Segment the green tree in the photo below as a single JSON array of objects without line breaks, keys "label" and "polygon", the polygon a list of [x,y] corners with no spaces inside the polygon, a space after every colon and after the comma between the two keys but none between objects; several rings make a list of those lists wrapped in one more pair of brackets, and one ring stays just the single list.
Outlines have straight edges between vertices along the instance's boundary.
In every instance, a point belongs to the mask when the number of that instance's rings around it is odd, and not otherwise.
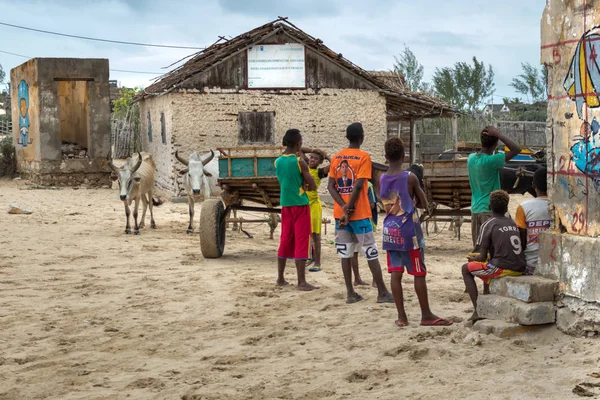
[{"label": "green tree", "polygon": [[0,63],[0,85],[4,83],[5,76],[6,76],[2,66]]},{"label": "green tree", "polygon": [[413,52],[405,44],[404,50],[399,57],[394,56],[395,60],[393,69],[395,73],[404,77],[407,87],[411,91],[423,91],[423,86],[422,82],[423,74],[423,66],[418,61]]},{"label": "green tree", "polygon": [[512,87],[518,92],[526,96],[528,101],[533,103],[544,99],[547,82],[547,73],[546,69],[542,67],[541,71],[528,63],[521,63],[522,69],[522,73],[513,79],[510,85]]},{"label": "green tree", "polygon": [[449,103],[460,109],[468,110],[473,113],[494,93],[494,73],[491,65],[486,68],[484,63],[478,61],[476,57],[472,58],[473,63],[459,62],[455,63],[453,67],[436,68],[433,77],[433,83],[437,96]]},{"label": "green tree", "polygon": [[[142,88],[138,87],[134,88],[123,88],[119,91],[121,96],[113,101],[113,115],[115,119],[126,119],[128,116],[128,112],[131,113],[131,108],[137,106],[136,102],[134,106],[134,97],[142,92]],[[139,115],[139,109],[138,112]]]},{"label": "green tree", "polygon": [[441,69],[437,68],[436,69],[433,75],[433,83],[435,94],[439,98],[459,109],[463,109],[465,105],[464,99],[459,96],[456,85],[454,75],[454,70],[448,66]]}]

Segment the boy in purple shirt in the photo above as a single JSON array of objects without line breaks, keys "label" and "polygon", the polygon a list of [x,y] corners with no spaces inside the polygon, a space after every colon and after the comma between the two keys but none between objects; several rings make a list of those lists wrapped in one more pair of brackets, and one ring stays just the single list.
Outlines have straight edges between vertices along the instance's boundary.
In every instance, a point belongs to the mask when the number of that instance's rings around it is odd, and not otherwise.
[{"label": "boy in purple shirt", "polygon": [[408,325],[408,321],[404,306],[402,283],[402,277],[405,270],[414,277],[414,285],[421,309],[421,325],[428,326],[449,326],[454,322],[435,316],[429,308],[427,289],[425,277],[426,271],[423,254],[424,242],[423,234],[414,201],[415,195],[421,205],[427,206],[427,201],[416,176],[410,172],[402,169],[405,151],[403,141],[396,137],[387,140],[385,144],[385,156],[389,163],[389,169],[380,179],[380,197],[385,207],[387,213],[383,224],[383,248],[387,253],[388,272],[391,273],[391,282],[392,292],[398,313],[398,318],[395,322],[397,326],[402,327]]}]

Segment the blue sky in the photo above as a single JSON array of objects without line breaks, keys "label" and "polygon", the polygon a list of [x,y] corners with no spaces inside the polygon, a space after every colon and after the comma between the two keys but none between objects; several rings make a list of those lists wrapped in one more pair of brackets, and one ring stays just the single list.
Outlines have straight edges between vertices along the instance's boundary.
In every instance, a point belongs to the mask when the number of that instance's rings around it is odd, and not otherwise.
[{"label": "blue sky", "polygon": [[[518,96],[508,84],[521,71],[520,62],[540,65],[540,22],[545,0],[508,0],[493,2],[486,0],[433,0],[429,1],[401,0],[373,0],[369,3],[362,0],[200,0],[196,1],[130,0],[28,0],[10,1],[0,0],[0,22],[78,35],[137,42],[204,47],[214,42],[218,35],[235,36],[283,15],[295,24],[356,64],[368,70],[390,70],[395,58],[407,44],[425,67],[425,80],[429,80],[436,67],[450,66],[458,61],[469,61],[473,56],[493,66],[496,76],[496,102],[501,102],[501,98]],[[47,35],[0,26],[0,51],[38,57],[84,57],[109,58],[112,69],[154,72],[165,72],[162,68],[193,52],[189,50],[139,47],[94,42]],[[153,75],[111,72],[111,77],[128,86],[140,85],[148,86]],[[0,62],[7,72],[27,59],[0,53]]]}]

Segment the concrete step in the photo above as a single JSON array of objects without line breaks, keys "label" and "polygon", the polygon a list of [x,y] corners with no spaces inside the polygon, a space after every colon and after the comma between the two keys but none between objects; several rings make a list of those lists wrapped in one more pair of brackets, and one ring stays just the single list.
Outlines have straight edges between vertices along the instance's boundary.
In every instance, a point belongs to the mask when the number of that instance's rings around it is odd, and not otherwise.
[{"label": "concrete step", "polygon": [[554,304],[551,302],[526,303],[516,299],[495,295],[480,295],[478,298],[477,311],[480,317],[488,319],[499,320],[511,323],[516,323],[522,325],[538,325],[551,323],[555,323],[555,313]]},{"label": "concrete step", "polygon": [[544,329],[552,325],[522,325],[496,320],[485,319],[478,321],[473,325],[472,329],[484,334],[492,334],[501,338],[508,338],[520,335],[525,333]]},{"label": "concrete step", "polygon": [[536,276],[517,276],[515,277],[505,277],[493,279],[490,284],[490,290],[492,294],[501,296],[508,297],[529,303],[542,302],[552,302],[558,285],[557,281],[552,280]]}]

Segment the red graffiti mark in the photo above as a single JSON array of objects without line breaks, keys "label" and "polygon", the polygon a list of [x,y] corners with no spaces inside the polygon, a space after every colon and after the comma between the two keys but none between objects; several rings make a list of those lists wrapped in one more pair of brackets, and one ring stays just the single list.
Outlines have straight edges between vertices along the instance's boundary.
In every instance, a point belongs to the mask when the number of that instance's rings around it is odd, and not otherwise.
[{"label": "red graffiti mark", "polygon": [[556,239],[552,239],[552,248],[550,253],[550,257],[553,261],[557,261],[557,259],[555,255],[555,250],[557,246],[557,242]]},{"label": "red graffiti mark", "polygon": [[555,47],[552,52],[553,60],[555,64],[560,64],[561,60],[561,56],[558,48]]},{"label": "red graffiti mark", "polygon": [[589,57],[591,61],[595,62],[598,55],[597,54],[595,50],[595,45],[596,44],[592,45],[591,54],[590,52],[590,57]]},{"label": "red graffiti mark", "polygon": [[573,213],[574,223],[573,221],[572,229],[574,233],[578,233],[582,231],[586,226],[586,219],[585,214],[583,211],[578,213],[577,212]]},{"label": "red graffiti mark", "polygon": [[[577,172],[573,163],[572,159],[564,155],[561,155],[559,159],[559,172],[570,174],[576,173]],[[568,159],[568,163],[567,164],[567,159]]]}]

